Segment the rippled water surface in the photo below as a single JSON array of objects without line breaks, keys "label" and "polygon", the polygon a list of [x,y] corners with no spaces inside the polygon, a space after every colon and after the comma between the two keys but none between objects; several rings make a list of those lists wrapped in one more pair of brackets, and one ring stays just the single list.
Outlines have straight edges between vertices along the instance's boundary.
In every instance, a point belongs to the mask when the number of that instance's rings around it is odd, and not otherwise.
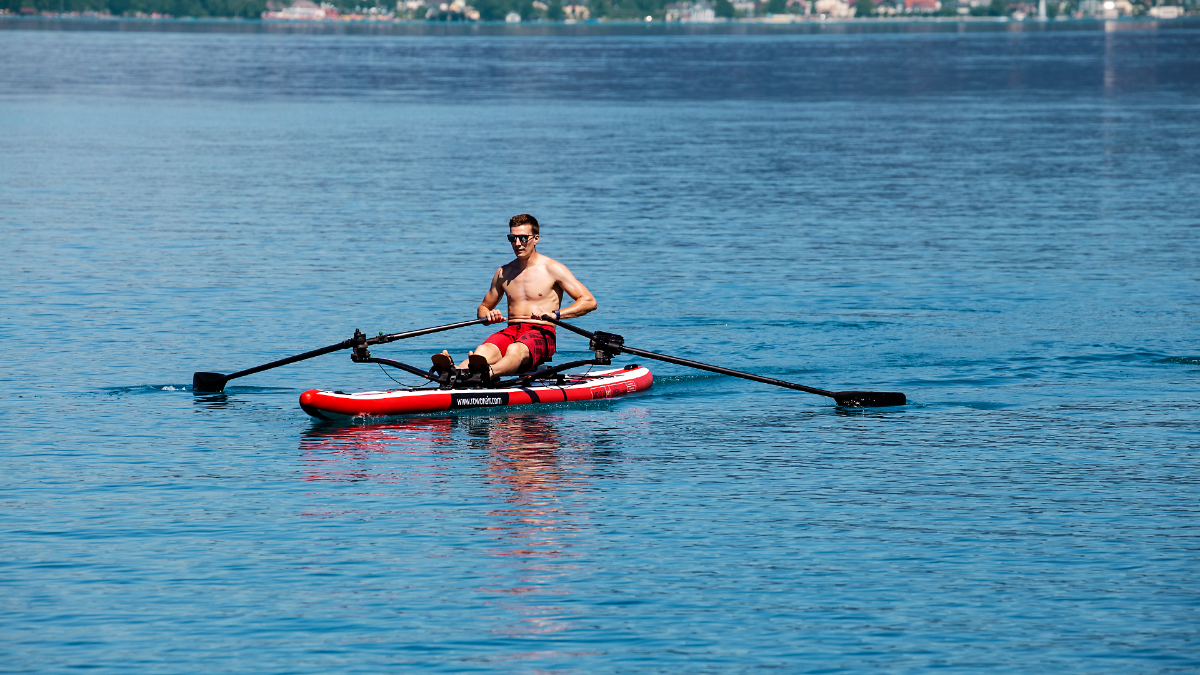
[{"label": "rippled water surface", "polygon": [[[353,30],[265,29],[259,24],[0,21],[0,224],[5,252],[0,297],[0,389],[6,416],[0,431],[0,670],[7,672],[750,672],[1193,672],[1200,668],[1200,532],[1197,527],[1200,367],[1200,24],[1193,22],[741,30],[614,27]],[[506,218],[527,210],[543,221],[542,251],[567,263],[601,303],[580,325],[624,334],[628,344],[826,388],[903,390],[911,405],[870,411],[840,410],[825,398],[658,364],[652,391],[623,401],[326,425],[308,418],[296,404],[304,388],[359,390],[395,386],[377,366],[352,364],[343,352],[234,381],[223,396],[191,393],[193,370],[231,371],[343,340],[355,330],[392,332],[471,318],[493,269],[507,260]],[[376,348],[375,354],[423,365],[435,349],[464,354],[488,333],[480,326]],[[585,341],[564,334],[558,362],[586,355]]]}]

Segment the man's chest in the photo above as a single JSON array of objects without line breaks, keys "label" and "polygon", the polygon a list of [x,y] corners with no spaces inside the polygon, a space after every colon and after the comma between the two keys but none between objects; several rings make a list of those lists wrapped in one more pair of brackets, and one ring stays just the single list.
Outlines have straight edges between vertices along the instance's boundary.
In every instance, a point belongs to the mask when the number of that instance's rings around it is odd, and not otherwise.
[{"label": "man's chest", "polygon": [[554,292],[555,280],[546,273],[536,274],[531,270],[527,270],[512,278],[503,280],[501,286],[505,293],[511,298],[530,299],[536,299]]}]

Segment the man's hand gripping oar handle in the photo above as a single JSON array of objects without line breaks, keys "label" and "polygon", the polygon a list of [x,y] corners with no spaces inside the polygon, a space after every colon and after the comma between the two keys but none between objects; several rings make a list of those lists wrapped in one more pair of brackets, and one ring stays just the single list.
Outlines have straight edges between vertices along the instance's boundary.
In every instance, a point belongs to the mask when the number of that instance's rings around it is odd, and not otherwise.
[{"label": "man's hand gripping oar handle", "polygon": [[193,378],[193,392],[214,393],[221,392],[229,380],[345,349],[355,348],[365,350],[368,345],[384,344],[403,339],[425,335],[472,325],[487,323],[487,318],[474,320],[391,334],[367,337],[357,330],[354,337],[335,344],[254,367],[227,375],[210,372],[195,372]]},{"label": "man's hand gripping oar handle", "polygon": [[835,399],[838,405],[846,407],[881,407],[905,405],[907,401],[905,395],[899,392],[874,392],[850,391],[834,392],[743,372],[625,346],[620,336],[604,333],[593,333],[576,327],[547,314],[540,318],[588,338],[592,343],[591,348],[604,351],[613,355],[625,353],[684,366],[820,395]]}]

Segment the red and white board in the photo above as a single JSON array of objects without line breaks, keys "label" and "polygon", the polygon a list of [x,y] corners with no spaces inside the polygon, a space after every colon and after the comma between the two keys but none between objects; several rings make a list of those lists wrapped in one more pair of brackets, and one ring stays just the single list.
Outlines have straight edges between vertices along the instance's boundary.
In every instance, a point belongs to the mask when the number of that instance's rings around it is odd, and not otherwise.
[{"label": "red and white board", "polygon": [[650,389],[654,378],[648,368],[632,365],[625,368],[566,376],[563,384],[538,384],[521,388],[448,390],[434,389],[413,389],[351,393],[311,390],[301,393],[300,406],[311,416],[326,420],[344,420],[366,416],[394,416],[483,407],[568,402],[612,398]]}]

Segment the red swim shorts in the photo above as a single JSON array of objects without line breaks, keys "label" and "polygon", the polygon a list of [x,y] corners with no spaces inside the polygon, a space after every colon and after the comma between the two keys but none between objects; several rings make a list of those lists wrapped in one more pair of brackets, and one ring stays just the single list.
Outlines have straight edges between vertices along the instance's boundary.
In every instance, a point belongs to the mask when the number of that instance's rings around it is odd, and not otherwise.
[{"label": "red swim shorts", "polygon": [[556,335],[553,327],[538,324],[518,323],[509,326],[486,339],[484,343],[494,344],[500,351],[502,355],[506,354],[509,346],[515,342],[520,342],[528,348],[532,357],[532,362],[528,368],[520,369],[520,373],[529,372],[551,358],[555,352],[556,344]]}]

